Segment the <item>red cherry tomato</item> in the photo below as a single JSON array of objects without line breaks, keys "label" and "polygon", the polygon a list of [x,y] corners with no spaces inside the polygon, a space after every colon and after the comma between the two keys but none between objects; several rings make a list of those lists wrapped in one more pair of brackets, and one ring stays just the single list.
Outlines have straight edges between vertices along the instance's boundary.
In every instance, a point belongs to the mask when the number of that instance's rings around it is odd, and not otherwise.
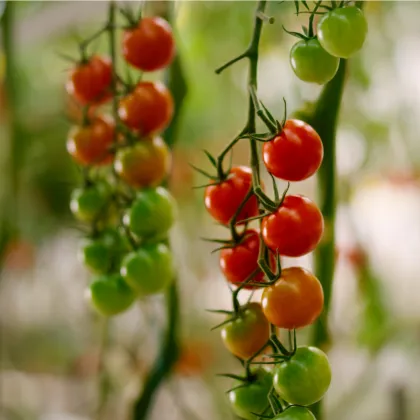
[{"label": "red cherry tomato", "polygon": [[288,181],[301,181],[307,179],[317,171],[321,164],[323,157],[323,145],[319,136],[313,128],[305,122],[297,120],[287,120],[281,133],[272,140],[264,144],[263,149],[263,160],[268,171],[276,177]]},{"label": "red cherry tomato", "polygon": [[72,70],[66,85],[67,92],[77,100],[81,104],[86,105],[92,103],[100,103],[105,101],[111,97],[109,90],[112,79],[112,64],[110,58],[98,56],[92,56],[87,63],[82,63]]},{"label": "red cherry tomato", "polygon": [[[252,172],[249,167],[241,166],[232,168],[227,178],[223,181],[207,187],[205,191],[205,206],[213,218],[223,224],[228,224],[243,201],[252,186]],[[245,219],[259,215],[258,202],[256,197],[252,195],[240,212],[236,221],[239,223]]]},{"label": "red cherry tomato", "polygon": [[169,123],[172,117],[174,109],[173,99],[169,91],[163,83],[159,82],[144,81],[139,83],[130,94],[121,99],[119,104],[118,113],[123,123],[132,129],[139,130],[140,134],[144,136],[164,130]]},{"label": "red cherry tomato", "polygon": [[170,64],[175,54],[175,46],[171,27],[167,21],[159,17],[146,17],[141,19],[137,27],[124,32],[122,50],[125,60],[133,66],[143,71],[153,71],[164,68]]},{"label": "red cherry tomato", "polygon": [[[249,278],[253,272],[258,269],[258,273],[253,277],[252,282],[262,282],[264,278],[264,274],[259,268],[258,263],[258,259],[260,247],[260,237],[258,232],[254,230],[247,230],[243,239],[239,244],[234,247],[222,250],[220,254],[220,267],[227,280],[231,283],[236,285],[240,284]],[[274,270],[275,264],[275,256],[270,252],[271,262],[271,266]],[[250,285],[244,287],[251,290],[257,286]]]},{"label": "red cherry tomato", "polygon": [[322,214],[314,202],[304,196],[298,195],[288,195],[284,200],[281,206],[273,213],[263,219],[262,224],[262,233],[263,239],[267,246],[274,251],[278,251],[280,255],[291,257],[298,257],[313,251],[320,241],[324,230],[324,223]]},{"label": "red cherry tomato", "polygon": [[109,149],[114,140],[114,124],[105,118],[97,117],[86,126],[75,126],[70,132],[67,141],[67,149],[69,153],[77,163],[84,165],[100,165],[109,164],[113,158],[113,154]]}]

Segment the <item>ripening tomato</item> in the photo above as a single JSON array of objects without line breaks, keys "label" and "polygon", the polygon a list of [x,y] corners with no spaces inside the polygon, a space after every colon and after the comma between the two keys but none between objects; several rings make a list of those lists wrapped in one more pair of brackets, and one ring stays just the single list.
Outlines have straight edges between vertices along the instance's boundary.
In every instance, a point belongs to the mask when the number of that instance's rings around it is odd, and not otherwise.
[{"label": "ripening tomato", "polygon": [[300,267],[291,267],[282,270],[281,278],[273,285],[264,288],[262,296],[262,306],[264,314],[268,321],[280,328],[288,329],[292,329],[304,327],[313,323],[322,312],[324,300],[324,296],[322,286],[318,279],[311,273],[307,270]]},{"label": "ripening tomato", "polygon": [[363,12],[355,6],[349,7],[337,8],[323,15],[319,21],[317,27],[317,36],[321,45],[327,52],[333,56],[343,58],[348,58],[361,49],[364,43],[367,34],[368,28],[367,22]]},{"label": "ripening tomato", "polygon": [[143,71],[153,71],[161,69],[169,65],[175,54],[175,45],[171,27],[167,21],[160,17],[144,17],[139,22],[137,27],[131,28],[125,31],[123,37],[122,53],[126,61],[135,67]]},{"label": "ripening tomato", "polygon": [[324,230],[324,223],[322,214],[317,206],[309,199],[300,195],[290,195],[286,196],[281,206],[273,213],[264,218],[262,222],[262,236],[264,241],[269,248],[283,256],[294,257],[302,256],[314,250],[320,241]]},{"label": "ripening tomato", "polygon": [[109,198],[109,193],[106,187],[101,184],[94,185],[84,188],[75,189],[72,193],[71,197],[70,206],[71,211],[78,220],[86,222],[92,222],[103,214],[105,217],[107,203]]},{"label": "ripening tomato", "polygon": [[90,286],[88,290],[89,291],[88,295],[91,301],[92,306],[100,313],[107,316],[115,315],[125,311],[132,305],[135,299],[135,295],[131,289],[127,285],[119,274],[115,274],[111,275],[102,276],[95,280]]},{"label": "ripening tomato", "polygon": [[221,330],[221,336],[226,347],[232,354],[245,360],[251,357],[267,343],[270,335],[270,326],[262,311],[261,305],[255,302],[251,302],[243,307],[235,319],[223,326]]},{"label": "ripening tomato", "polygon": [[112,78],[112,61],[108,58],[95,55],[90,58],[86,63],[82,63],[76,66],[71,72],[68,80],[66,84],[66,91],[72,96],[82,105],[87,105],[93,103],[102,103],[111,97],[110,93],[110,89]]},{"label": "ripening tomato", "polygon": [[142,237],[152,237],[158,235],[166,234],[173,224],[175,217],[175,201],[169,192],[164,187],[158,187],[154,189],[146,189],[142,190],[138,193],[134,202],[124,217],[124,224],[136,235]]},{"label": "ripening tomato", "polygon": [[236,388],[229,392],[228,395],[232,410],[236,415],[242,419],[249,420],[258,420],[260,417],[251,413],[270,415],[273,414],[267,398],[273,384],[273,377],[272,373],[261,368],[252,370],[253,379],[249,383],[245,383],[239,380],[235,382],[232,388]]},{"label": "ripening tomato", "polygon": [[67,141],[67,150],[77,163],[84,165],[103,165],[112,163],[113,155],[109,148],[113,144],[114,138],[114,125],[111,121],[101,117],[97,117],[90,122],[85,126],[76,126],[71,129]]},{"label": "ripening tomato", "polygon": [[[227,178],[223,181],[210,186],[206,187],[205,192],[205,207],[213,218],[223,224],[228,224],[252,187],[252,173],[251,168],[243,166],[238,166],[232,168]],[[256,196],[252,195],[242,209],[238,216],[237,221],[239,223],[245,219],[259,215],[258,202]]]},{"label": "ripening tomato", "polygon": [[291,406],[281,413],[276,416],[273,420],[316,420],[316,419],[312,412],[306,408],[305,407],[295,406]]},{"label": "ripening tomato", "polygon": [[128,285],[136,292],[138,296],[143,297],[162,292],[171,282],[174,276],[172,255],[168,247],[161,243],[152,243],[143,246],[135,251],[127,255],[124,259],[121,266],[121,274]]},{"label": "ripening tomato", "polygon": [[281,133],[268,142],[264,143],[263,150],[263,161],[268,171],[277,178],[292,182],[305,180],[314,174],[320,166],[323,158],[323,145],[319,136],[313,128],[308,124],[302,121],[292,119],[286,121]]},{"label": "ripening tomato", "polygon": [[302,40],[296,43],[292,48],[290,54],[290,60],[292,68],[298,78],[306,82],[316,83],[321,85],[330,81],[336,75],[339,65],[339,58],[334,57],[326,52],[322,47],[317,39],[314,38],[309,40]]},{"label": "ripening tomato", "polygon": [[141,81],[134,89],[131,93],[121,99],[118,108],[118,114],[124,124],[131,128],[139,131],[142,136],[146,136],[150,134],[163,131],[168,125],[173,115],[174,109],[174,105],[172,96],[170,92],[164,84],[160,82]]},{"label": "ripening tomato", "polygon": [[[244,237],[240,243],[232,248],[224,249],[220,252],[220,266],[223,273],[228,281],[233,284],[238,285],[247,280],[254,271],[259,269],[258,273],[253,277],[252,282],[261,282],[264,278],[264,274],[259,268],[258,261],[260,246],[260,237],[257,231],[251,229],[246,231]],[[275,256],[270,252],[271,266],[273,270],[275,267]],[[245,286],[245,288],[252,289],[257,286],[250,285],[249,286]]]},{"label": "ripening tomato", "polygon": [[296,352],[290,359],[279,364],[275,367],[273,384],[275,389],[282,398],[290,404],[305,406],[311,405],[321,400],[329,388],[331,380],[331,368],[326,354],[319,349],[314,347],[299,347]]},{"label": "ripening tomato", "polygon": [[170,155],[168,147],[160,137],[155,137],[151,139],[146,139],[138,143],[131,147],[126,147],[119,150],[116,155],[114,163],[114,167],[117,174],[128,184],[134,187],[150,187],[158,185],[163,181],[168,174],[170,165]]}]

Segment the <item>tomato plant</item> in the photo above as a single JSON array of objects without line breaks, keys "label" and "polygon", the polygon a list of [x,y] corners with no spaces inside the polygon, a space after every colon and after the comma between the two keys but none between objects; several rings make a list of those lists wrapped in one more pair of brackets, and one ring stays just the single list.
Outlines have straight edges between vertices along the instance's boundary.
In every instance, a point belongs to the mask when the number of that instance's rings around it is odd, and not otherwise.
[{"label": "tomato plant", "polygon": [[367,21],[363,13],[359,8],[354,6],[350,7],[337,8],[323,15],[319,21],[317,27],[317,35],[320,43],[325,50],[330,54],[336,57],[344,58],[348,58],[361,49],[364,43],[368,29]]},{"label": "tomato plant", "polygon": [[92,222],[101,217],[106,215],[107,211],[107,203],[109,199],[109,194],[106,187],[102,184],[94,185],[84,188],[75,189],[72,194],[70,204],[70,208],[77,219],[86,222]]},{"label": "tomato plant", "polygon": [[301,328],[311,324],[315,321],[322,311],[324,300],[324,296],[322,287],[318,279],[307,270],[300,267],[290,267],[282,270],[281,276],[274,285],[264,288],[262,299],[262,305],[263,311],[269,322],[280,328],[289,329]]},{"label": "tomato plant", "polygon": [[324,227],[323,217],[317,206],[309,199],[300,195],[290,195],[286,196],[281,206],[274,212],[263,219],[262,224],[262,233],[263,239],[267,246],[273,250],[278,252],[282,255],[292,257],[298,257],[313,251],[320,241],[323,233]]},{"label": "tomato plant", "polygon": [[294,355],[288,360],[275,366],[273,383],[275,389],[283,399],[291,404],[306,406],[311,405],[319,401],[327,391],[330,385],[331,379],[331,368],[327,356],[320,349],[313,347],[299,347]]},{"label": "tomato plant", "polygon": [[320,137],[310,125],[302,121],[296,120],[287,120],[281,132],[270,141],[265,143],[263,147],[263,157],[264,163],[268,171],[276,177],[288,181],[301,181],[306,179],[313,175],[317,171],[321,164],[323,156],[323,146]]},{"label": "tomato plant", "polygon": [[273,420],[316,420],[315,416],[313,415],[311,411],[304,407],[294,406],[292,406],[288,408],[283,412],[276,416]]},{"label": "tomato plant", "polygon": [[126,61],[140,70],[149,72],[161,69],[168,66],[171,62],[175,53],[175,45],[171,27],[166,20],[160,17],[152,16],[154,17],[144,17],[139,21],[138,25],[125,31],[122,42],[122,52]]}]

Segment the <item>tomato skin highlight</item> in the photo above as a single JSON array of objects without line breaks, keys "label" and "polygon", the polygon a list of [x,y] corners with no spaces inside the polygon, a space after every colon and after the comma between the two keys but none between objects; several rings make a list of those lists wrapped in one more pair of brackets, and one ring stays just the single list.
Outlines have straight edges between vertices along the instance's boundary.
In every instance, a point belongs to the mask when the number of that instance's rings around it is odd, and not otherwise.
[{"label": "tomato skin highlight", "polygon": [[317,25],[317,36],[322,47],[330,54],[336,57],[345,58],[350,57],[361,49],[365,41],[368,29],[367,22],[364,13],[358,8],[354,6],[351,7],[337,8],[322,16]]},{"label": "tomato skin highlight", "polygon": [[323,145],[319,136],[313,128],[308,124],[302,121],[293,120],[287,120],[281,133],[272,140],[263,144],[263,160],[266,167],[269,172],[276,177],[286,181],[296,182],[305,180],[314,174],[320,167],[323,157]]},{"label": "tomato skin highlight", "polygon": [[330,81],[336,75],[339,65],[339,59],[330,55],[323,49],[318,40],[316,38],[305,41],[307,40],[302,40],[296,43],[292,48],[290,54],[290,60],[292,68],[297,77],[303,81],[322,85]]},{"label": "tomato skin highlight", "polygon": [[304,407],[295,406],[291,406],[281,413],[274,418],[273,420],[316,420],[316,419],[312,412],[306,408]]},{"label": "tomato skin highlight", "polygon": [[[219,222],[226,225],[232,218],[240,205],[252,187],[252,173],[251,168],[244,166],[238,166],[232,168],[227,178],[222,182],[206,187],[205,192],[205,207],[213,218]],[[240,212],[237,219],[238,224],[245,219],[259,215],[258,202],[256,196],[252,195]]]},{"label": "tomato skin highlight", "polygon": [[[233,390],[228,393],[228,397],[231,405],[232,410],[239,418],[247,420],[258,420],[258,416],[253,415],[252,413],[262,414],[267,409],[268,405],[267,396],[272,387],[273,381],[273,377],[272,373],[261,368],[251,371],[255,378],[252,382]],[[235,381],[232,388],[237,386],[244,385],[244,383],[240,381]],[[264,413],[267,414],[272,414],[271,408]]]},{"label": "tomato skin highlight", "polygon": [[155,137],[141,141],[133,146],[120,149],[115,156],[114,167],[117,174],[128,184],[133,187],[142,188],[157,186],[165,179],[168,174],[170,166],[170,153],[168,148],[164,141],[159,137]]},{"label": "tomato skin highlight", "polygon": [[130,128],[139,131],[140,135],[144,136],[163,131],[168,125],[172,118],[174,110],[174,105],[172,96],[170,92],[164,84],[160,82],[142,81],[135,87],[133,91],[119,101],[118,114],[122,122]]},{"label": "tomato skin highlight", "polygon": [[286,196],[281,206],[273,213],[263,218],[261,227],[263,239],[267,246],[274,251],[278,251],[280,255],[291,257],[298,257],[307,254],[315,249],[322,237],[324,226],[324,222],[322,214],[317,206],[309,199],[301,195],[290,195]]},{"label": "tomato skin highlight", "polygon": [[174,275],[172,254],[167,246],[161,243],[151,243],[143,246],[125,257],[122,263],[120,272],[127,284],[136,292],[139,297],[144,297],[155,294],[160,293],[168,287],[172,280]]},{"label": "tomato skin highlight", "polygon": [[262,306],[264,314],[268,321],[280,328],[289,329],[301,328],[310,325],[318,318],[322,311],[324,302],[324,297],[322,285],[316,277],[307,270],[300,267],[291,267],[282,270],[282,274],[279,280],[273,285],[264,288],[262,296]]},{"label": "tomato skin highlight", "polygon": [[144,17],[139,22],[137,27],[128,30],[124,32],[122,44],[122,52],[125,59],[131,65],[140,70],[149,72],[161,69],[169,65],[173,60],[175,53],[175,45],[171,27],[167,21],[160,17]]},{"label": "tomato skin highlight", "polygon": [[270,335],[270,326],[262,311],[261,305],[255,302],[251,302],[241,309],[241,311],[236,318],[222,327],[221,332],[222,339],[226,347],[232,354],[245,360],[248,359],[261,349],[268,340]]},{"label": "tomato skin highlight", "polygon": [[312,405],[322,399],[329,387],[331,382],[331,368],[326,354],[319,349],[314,347],[299,347],[293,357],[289,360],[277,365],[274,369],[274,375],[273,384],[276,391],[283,399],[291,404],[306,406]]},{"label": "tomato skin highlight", "polygon": [[75,98],[81,105],[86,105],[94,103],[99,104],[111,98],[110,89],[112,78],[112,64],[110,58],[95,55],[90,58],[87,63],[83,63],[78,65],[71,71],[66,85],[66,89],[69,95]]},{"label": "tomato skin highlight", "polygon": [[119,274],[114,274],[112,275],[102,276],[93,281],[89,288],[89,296],[92,305],[101,315],[110,316],[116,315],[125,311],[132,305],[135,299],[135,295],[131,289],[127,285]]},{"label": "tomato skin highlight", "polygon": [[108,119],[97,117],[86,126],[76,126],[71,129],[67,141],[67,150],[76,162],[82,165],[105,165],[111,163],[113,159],[113,155],[110,149],[114,140],[114,124]]}]

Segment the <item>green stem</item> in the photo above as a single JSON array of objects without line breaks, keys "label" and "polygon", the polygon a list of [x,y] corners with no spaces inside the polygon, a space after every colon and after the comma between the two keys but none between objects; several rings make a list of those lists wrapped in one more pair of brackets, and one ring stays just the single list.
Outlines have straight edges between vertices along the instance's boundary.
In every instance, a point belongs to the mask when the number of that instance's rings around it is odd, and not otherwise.
[{"label": "green stem", "polygon": [[104,413],[106,406],[110,390],[110,379],[106,369],[105,363],[105,359],[110,339],[110,322],[108,318],[104,318],[102,321],[103,322],[101,334],[101,338],[99,360],[98,373],[99,371],[98,380],[98,385],[99,395],[95,418],[99,420],[103,419]]}]

